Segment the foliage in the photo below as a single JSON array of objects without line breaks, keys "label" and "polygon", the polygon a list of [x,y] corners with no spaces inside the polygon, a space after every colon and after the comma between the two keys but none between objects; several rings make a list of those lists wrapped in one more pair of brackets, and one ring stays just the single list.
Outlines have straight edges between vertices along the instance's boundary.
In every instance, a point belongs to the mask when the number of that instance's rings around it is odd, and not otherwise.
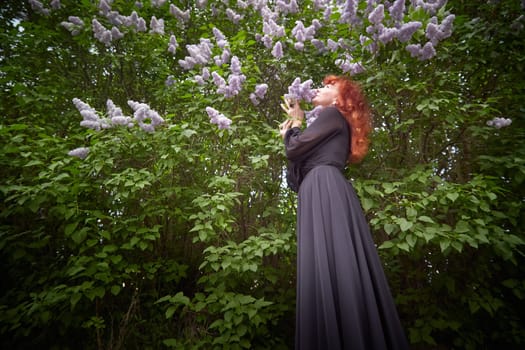
[{"label": "foliage", "polygon": [[[525,169],[523,10],[518,1],[476,2],[453,1],[432,11],[433,1],[346,1],[326,12],[328,1],[108,1],[53,1],[6,1],[0,10],[1,46],[0,162],[1,166],[0,260],[3,266],[0,300],[0,331],[4,348],[69,348],[284,349],[293,347],[295,287],[295,197],[283,180],[285,160],[276,128],[282,116],[279,101],[295,78],[319,80],[328,73],[351,74],[362,83],[374,112],[375,124],[371,151],[363,164],[345,170],[361,197],[412,348],[517,348],[525,344],[523,262],[523,209]],[[75,108],[74,97],[89,105],[101,126],[99,131],[79,126],[85,115]],[[387,31],[411,22],[420,23],[408,41],[386,38]],[[119,106],[131,125],[119,125],[115,110],[106,108],[109,99]],[[204,63],[188,64],[191,52],[205,54],[207,46],[212,54]],[[486,123],[497,117],[510,118],[511,125],[499,129]],[[80,146],[90,150],[82,160],[67,153]],[[151,130],[152,117],[146,109],[162,115],[163,123]],[[206,107],[211,107],[227,119],[210,121]],[[253,98],[259,84],[268,84],[267,92]],[[433,51],[412,51],[431,41]],[[322,45],[307,38],[309,25]],[[430,35],[425,32],[434,26],[444,33]],[[216,62],[226,47],[230,58]],[[403,16],[390,5],[405,5]],[[278,41],[283,49],[282,58],[274,48]],[[141,30],[138,18],[145,19],[146,30]],[[269,19],[285,31],[280,35]],[[447,23],[453,19],[453,33]]]}]

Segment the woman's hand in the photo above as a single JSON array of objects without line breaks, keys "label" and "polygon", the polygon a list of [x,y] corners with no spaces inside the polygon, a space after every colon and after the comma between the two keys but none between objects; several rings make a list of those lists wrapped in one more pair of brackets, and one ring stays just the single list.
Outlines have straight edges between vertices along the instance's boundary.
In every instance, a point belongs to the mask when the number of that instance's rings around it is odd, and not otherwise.
[{"label": "woman's hand", "polygon": [[294,127],[300,127],[304,118],[304,113],[299,104],[298,101],[285,99],[285,104],[281,104],[281,108],[291,117],[279,125],[280,134],[283,138],[287,130]]}]

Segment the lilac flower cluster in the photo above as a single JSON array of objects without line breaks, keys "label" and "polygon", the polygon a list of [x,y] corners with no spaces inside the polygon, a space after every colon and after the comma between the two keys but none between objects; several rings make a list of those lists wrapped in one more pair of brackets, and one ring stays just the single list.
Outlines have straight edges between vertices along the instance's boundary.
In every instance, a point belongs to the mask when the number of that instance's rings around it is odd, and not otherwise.
[{"label": "lilac flower cluster", "polygon": [[196,64],[203,65],[208,63],[211,58],[213,46],[210,40],[205,38],[201,38],[199,44],[190,44],[186,46],[189,56],[186,56],[184,60],[179,60],[178,62],[181,67],[187,70],[192,69]]},{"label": "lilac flower cluster", "polygon": [[295,37],[296,41],[294,45],[295,49],[300,51],[304,49],[304,45],[305,41],[310,41],[314,39],[317,30],[322,27],[321,23],[315,19],[309,27],[305,27],[302,21],[296,21],[296,26],[293,28],[291,33]]},{"label": "lilac flower cluster", "polygon": [[162,19],[158,19],[154,16],[152,16],[150,23],[150,29],[151,27],[150,33],[153,33],[163,35],[164,33],[164,20]]},{"label": "lilac flower cluster", "polygon": [[288,88],[288,94],[285,94],[284,98],[288,99],[300,101],[310,102],[315,95],[315,90],[312,89],[312,85],[313,81],[311,79],[301,82],[301,78],[296,78],[293,82]]},{"label": "lilac flower cluster", "polygon": [[101,118],[96,110],[84,102],[77,98],[73,98],[73,103],[79,111],[83,119],[80,123],[81,126],[98,131],[116,126],[122,126],[133,127],[136,123],[143,130],[147,132],[154,132],[156,127],[164,123],[163,118],[146,104],[133,101],[128,101],[128,105],[134,110],[134,118],[124,115],[121,108],[115,105],[111,99],[108,99],[106,103],[107,111],[107,118]]},{"label": "lilac flower cluster", "polygon": [[243,16],[239,14],[232,10],[233,9],[228,8],[227,10],[226,8],[226,14],[229,20],[233,22],[234,24],[238,24],[243,18]]},{"label": "lilac flower cluster", "polygon": [[230,98],[234,96],[239,94],[242,88],[242,85],[246,79],[246,75],[242,74],[240,61],[237,56],[232,56],[230,68],[231,73],[228,77],[228,81],[226,84],[226,80],[215,71],[211,73],[212,78],[213,76],[213,81],[217,88],[217,93],[222,94],[227,98]]},{"label": "lilac flower cluster", "polygon": [[170,8],[169,10],[171,15],[172,15],[176,18],[181,22],[184,23],[189,22],[190,18],[190,12],[189,10],[183,11],[179,8],[173,4],[170,4]]},{"label": "lilac flower cluster", "polygon": [[205,108],[207,113],[210,118],[210,123],[218,125],[219,130],[220,129],[229,129],[232,121],[223,114],[213,108],[209,106]]},{"label": "lilac flower cluster", "polygon": [[84,28],[84,23],[79,17],[75,16],[68,16],[68,21],[64,21],[60,24],[65,28],[74,36],[78,35],[83,28]]},{"label": "lilac flower cluster", "polygon": [[413,44],[407,45],[406,50],[410,52],[411,56],[414,57],[418,58],[420,60],[427,60],[435,56],[436,52],[432,42],[428,42],[422,46],[420,45],[422,44]]},{"label": "lilac flower cluster", "polygon": [[361,62],[354,62],[353,58],[350,54],[345,54],[344,58],[342,58],[336,59],[335,64],[345,73],[349,72],[352,75],[356,75],[365,71],[365,69]]},{"label": "lilac flower cluster", "polygon": [[305,111],[305,115],[306,123],[307,127],[313,123],[318,117],[320,112],[324,107],[322,106],[315,106],[314,109],[313,109],[309,111]]},{"label": "lilac flower cluster", "polygon": [[109,128],[110,126],[106,119],[100,118],[96,110],[94,109],[86,103],[77,98],[73,98],[73,102],[75,106],[80,113],[83,119],[80,123],[80,126],[99,131],[102,129]]},{"label": "lilac flower cluster", "polygon": [[487,121],[486,125],[494,127],[498,129],[511,125],[512,121],[510,118],[509,118],[496,117],[491,120]]},{"label": "lilac flower cluster", "polygon": [[438,18],[434,16],[430,20],[427,26],[425,34],[426,36],[435,47],[438,43],[446,38],[450,37],[452,33],[452,28],[453,22],[455,18],[455,15],[451,14],[444,19],[441,24],[438,24]]},{"label": "lilac flower cluster", "polygon": [[170,54],[175,54],[177,49],[178,45],[175,35],[171,35],[168,47],[168,52],[172,53]]},{"label": "lilac flower cluster", "polygon": [[264,99],[265,96],[268,89],[268,85],[264,83],[260,84],[255,85],[255,92],[251,93],[249,97],[254,106],[257,106],[260,102],[260,100]]},{"label": "lilac flower cluster", "polygon": [[151,4],[153,8],[154,7],[158,8],[163,6],[167,1],[168,0],[151,0]]},{"label": "lilac flower cluster", "polygon": [[430,0],[426,1],[420,0],[411,0],[411,3],[413,7],[417,10],[417,9],[421,8],[432,15],[434,15],[446,4],[447,0]]},{"label": "lilac flower cluster", "polygon": [[47,16],[50,14],[50,10],[44,7],[44,6],[40,1],[34,0],[29,0],[29,3],[32,9],[36,12],[42,15]]},{"label": "lilac flower cluster", "polygon": [[85,147],[78,147],[68,152],[68,155],[71,156],[77,157],[81,159],[85,159],[90,151],[89,148]]},{"label": "lilac flower cluster", "polygon": [[286,1],[282,0],[277,0],[275,4],[278,11],[284,14],[297,13],[299,10],[299,8],[296,0],[289,0],[288,4]]},{"label": "lilac flower cluster", "polygon": [[154,132],[156,127],[164,123],[164,120],[155,110],[151,109],[149,105],[129,100],[128,105],[133,109],[134,113],[134,119],[137,123],[141,129],[147,132]]},{"label": "lilac flower cluster", "polygon": [[92,19],[92,27],[94,34],[95,38],[107,46],[111,45],[112,41],[120,39],[124,36],[117,27],[113,26],[111,30],[106,29],[97,19]]}]

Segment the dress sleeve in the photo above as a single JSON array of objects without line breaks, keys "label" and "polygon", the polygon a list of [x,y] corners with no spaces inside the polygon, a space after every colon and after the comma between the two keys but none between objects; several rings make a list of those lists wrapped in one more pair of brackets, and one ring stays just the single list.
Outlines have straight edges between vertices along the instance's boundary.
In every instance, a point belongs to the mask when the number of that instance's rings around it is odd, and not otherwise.
[{"label": "dress sleeve", "polygon": [[339,111],[334,107],[327,107],[321,111],[319,117],[307,128],[303,131],[298,128],[293,128],[287,131],[284,141],[285,143],[285,149],[287,158],[292,161],[297,161],[302,159],[308,155],[310,151],[330,138],[338,133],[344,125],[344,120]]}]

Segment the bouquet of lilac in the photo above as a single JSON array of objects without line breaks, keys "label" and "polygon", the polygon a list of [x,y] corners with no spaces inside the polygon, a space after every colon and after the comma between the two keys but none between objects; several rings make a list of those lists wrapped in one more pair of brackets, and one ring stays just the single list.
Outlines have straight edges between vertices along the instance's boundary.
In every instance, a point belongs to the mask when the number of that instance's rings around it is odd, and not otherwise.
[{"label": "bouquet of lilac", "polygon": [[[296,78],[293,82],[288,89],[288,94],[284,94],[284,98],[288,100],[303,101],[310,103],[315,95],[317,90],[311,88],[313,83],[311,79],[301,82],[301,78]],[[307,124],[308,127],[318,116],[318,114],[323,107],[317,106],[313,110],[309,111],[305,111],[305,115]]]}]

